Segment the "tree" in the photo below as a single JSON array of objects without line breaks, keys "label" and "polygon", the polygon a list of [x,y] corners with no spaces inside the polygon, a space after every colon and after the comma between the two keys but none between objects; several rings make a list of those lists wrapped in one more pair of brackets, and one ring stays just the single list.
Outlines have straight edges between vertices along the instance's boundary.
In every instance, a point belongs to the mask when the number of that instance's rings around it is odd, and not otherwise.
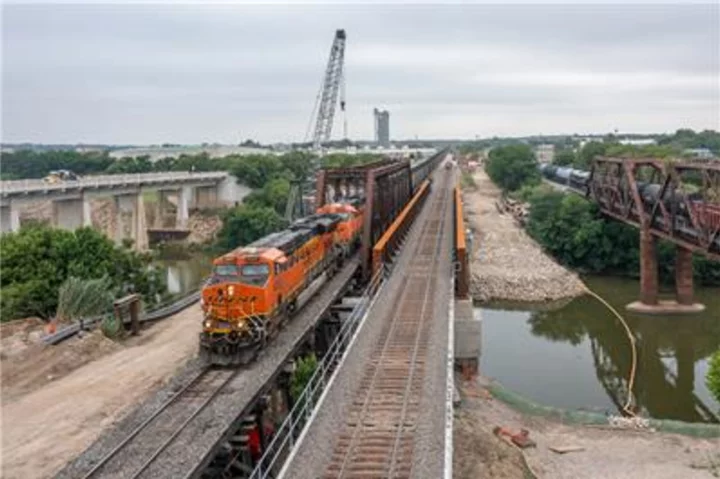
[{"label": "tree", "polygon": [[244,156],[236,156],[232,157],[230,168],[230,172],[242,183],[252,188],[261,188],[271,179],[279,175],[283,170],[283,165],[278,157],[267,155],[248,155]]},{"label": "tree", "polygon": [[580,150],[577,156],[574,165],[576,168],[586,170],[590,167],[592,160],[597,156],[603,156],[607,149],[608,145],[601,142],[592,141],[585,144]]},{"label": "tree", "polygon": [[713,354],[710,360],[709,367],[706,377],[706,382],[707,386],[710,391],[714,396],[716,400],[720,402],[720,349]]},{"label": "tree", "polygon": [[67,169],[81,175],[102,172],[115,161],[105,152],[80,153],[73,151],[67,151],[53,150],[38,152],[30,150],[20,150],[13,152],[2,152],[0,161],[2,165],[2,179],[9,179],[41,178],[47,175],[50,171],[55,170]]},{"label": "tree", "polygon": [[218,242],[219,246],[228,250],[241,246],[246,245],[271,233],[279,230],[287,226],[286,222],[274,209],[267,207],[253,207],[244,204],[225,213],[223,220],[223,226],[218,234]]},{"label": "tree", "polygon": [[303,180],[309,177],[312,173],[317,162],[317,157],[311,153],[300,151],[292,151],[281,156],[280,159],[283,169],[288,171],[292,174],[292,178],[296,180]]},{"label": "tree", "polygon": [[242,202],[253,208],[268,207],[272,208],[279,214],[283,214],[285,210],[289,195],[291,186],[289,181],[284,178],[275,178],[266,183],[262,189],[251,192]]},{"label": "tree", "polygon": [[486,165],[486,170],[491,179],[505,191],[514,191],[526,184],[538,183],[540,180],[540,176],[534,154],[531,148],[526,145],[515,144],[491,149]]},{"label": "tree", "polygon": [[[639,245],[638,230],[631,226],[617,221],[604,219],[596,205],[576,195],[570,195],[547,189],[540,185],[528,194],[525,189],[521,192],[525,198],[529,197],[530,208],[527,224],[527,231],[543,248],[562,264],[585,272],[618,274],[637,278],[639,270]],[[695,279],[701,284],[711,286],[720,285],[720,264],[697,255],[693,258]],[[670,242],[662,241],[658,243],[658,261],[661,278],[673,278],[675,258],[674,246]]]},{"label": "tree", "polygon": [[113,295],[119,296],[132,292],[141,293],[147,304],[154,304],[165,290],[164,280],[159,271],[151,267],[152,256],[116,246],[112,241],[101,233],[89,228],[78,229],[73,232],[39,225],[21,227],[20,232],[4,234],[0,239],[0,249],[3,261],[0,265],[0,320],[5,321],[31,315],[50,317],[57,309],[60,286],[70,277],[88,279],[108,277]]},{"label": "tree", "polygon": [[553,160],[553,164],[560,166],[565,166],[572,165],[576,162],[575,154],[572,150],[566,149],[557,152]]}]

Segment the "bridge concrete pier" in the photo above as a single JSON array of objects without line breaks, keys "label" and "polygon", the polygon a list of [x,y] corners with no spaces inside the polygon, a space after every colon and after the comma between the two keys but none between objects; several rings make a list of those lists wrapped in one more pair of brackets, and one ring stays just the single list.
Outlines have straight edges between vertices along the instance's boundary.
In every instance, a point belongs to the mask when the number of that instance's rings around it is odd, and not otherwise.
[{"label": "bridge concrete pier", "polygon": [[[148,247],[148,238],[145,221],[145,212],[142,194],[138,193],[118,195],[114,196],[116,214],[115,231],[115,240],[117,244],[122,244],[123,240],[127,238],[132,239],[134,249],[139,250],[146,250]],[[125,221],[126,216],[129,216],[129,225],[127,225]],[[129,226],[129,235],[127,233],[127,226]]]},{"label": "bridge concrete pier", "polygon": [[92,226],[91,213],[91,206],[84,194],[77,198],[72,198],[53,201],[52,206],[53,206],[52,223],[55,227],[71,231],[81,227],[88,227]]},{"label": "bridge concrete pier", "polygon": [[203,207],[209,207],[218,205],[219,195],[219,188],[215,186],[199,186],[195,188],[194,201],[194,206],[202,208]]},{"label": "bridge concrete pier", "polygon": [[189,205],[194,193],[194,188],[187,186],[183,186],[179,191],[176,212],[176,229],[187,229],[189,216]]},{"label": "bridge concrete pier", "polygon": [[20,228],[20,212],[18,206],[11,201],[0,203],[0,232],[4,233],[9,232],[17,232]]},{"label": "bridge concrete pier", "polygon": [[676,300],[659,300],[659,283],[657,253],[657,239],[650,233],[649,228],[640,228],[640,300],[629,304],[626,307],[629,311],[648,314],[683,314],[700,312],[706,309],[704,305],[694,302],[693,268],[692,261],[692,251],[680,245],[676,245],[676,261],[675,270]]}]

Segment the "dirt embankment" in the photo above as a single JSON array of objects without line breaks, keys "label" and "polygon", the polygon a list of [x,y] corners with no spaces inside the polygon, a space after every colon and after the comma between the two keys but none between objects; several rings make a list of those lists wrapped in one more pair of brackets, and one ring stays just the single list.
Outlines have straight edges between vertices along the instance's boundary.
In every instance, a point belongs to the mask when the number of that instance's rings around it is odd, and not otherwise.
[{"label": "dirt embankment", "polygon": [[111,427],[157,387],[170,378],[196,353],[201,314],[199,306],[195,305],[141,333],[139,337],[116,343],[105,338],[98,332],[68,341],[58,346],[44,346],[33,344],[4,351],[2,378],[2,478],[36,478],[53,476],[69,461],[86,449],[106,428]]},{"label": "dirt embankment", "polygon": [[515,223],[509,214],[500,214],[494,203],[501,198],[501,191],[489,178],[483,170],[479,170],[473,175],[477,187],[465,190],[463,194],[466,212],[474,235],[474,249],[471,266],[472,275],[471,292],[473,299],[480,301],[488,301],[493,299],[538,302],[576,296],[584,292],[583,282],[576,275],[555,262]]},{"label": "dirt embankment", "polygon": [[[482,477],[524,479],[531,477],[554,479],[598,479],[613,478],[642,479],[711,478],[720,476],[720,440],[695,438],[656,432],[562,424],[542,418],[525,416],[492,397],[479,379],[461,382],[461,405],[456,409],[454,425],[454,477],[458,479],[473,479]],[[492,431],[497,425],[518,433],[522,428],[529,430],[529,437],[536,443],[536,447],[524,449],[525,461],[519,448],[496,437]],[[561,454],[551,451],[549,447],[575,447],[583,450]]]}]

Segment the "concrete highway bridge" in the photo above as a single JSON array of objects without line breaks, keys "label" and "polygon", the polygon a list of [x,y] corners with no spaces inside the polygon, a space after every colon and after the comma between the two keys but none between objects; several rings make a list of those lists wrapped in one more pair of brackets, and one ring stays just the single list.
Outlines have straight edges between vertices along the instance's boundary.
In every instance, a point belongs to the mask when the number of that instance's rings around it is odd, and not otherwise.
[{"label": "concrete highway bridge", "polygon": [[[143,192],[156,191],[159,195],[160,213],[173,200],[176,213],[174,229],[186,229],[190,208],[222,204],[233,204],[243,198],[234,177],[225,172],[162,172],[154,173],[88,176],[75,181],[63,181],[55,183],[48,183],[41,180],[0,181],[0,228],[2,232],[17,231],[20,226],[20,212],[27,204],[42,201],[51,201],[53,206],[52,223],[56,227],[73,230],[79,227],[91,225],[91,213],[90,200],[94,198],[110,197],[114,199],[118,225],[115,230],[115,241],[120,242],[126,238],[132,239],[138,249],[143,249],[147,244],[147,236],[144,211]],[[149,225],[157,228],[163,225]]]}]

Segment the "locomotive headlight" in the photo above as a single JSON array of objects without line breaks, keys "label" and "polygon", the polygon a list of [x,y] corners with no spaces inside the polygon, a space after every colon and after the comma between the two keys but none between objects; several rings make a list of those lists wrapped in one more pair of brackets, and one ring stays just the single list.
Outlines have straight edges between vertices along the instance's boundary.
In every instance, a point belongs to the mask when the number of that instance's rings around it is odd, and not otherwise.
[{"label": "locomotive headlight", "polygon": [[234,285],[230,285],[228,288],[228,294],[229,296],[233,296],[234,294]]},{"label": "locomotive headlight", "polygon": [[206,329],[210,329],[212,326],[212,320],[208,319],[207,318],[204,322],[204,326]]}]

